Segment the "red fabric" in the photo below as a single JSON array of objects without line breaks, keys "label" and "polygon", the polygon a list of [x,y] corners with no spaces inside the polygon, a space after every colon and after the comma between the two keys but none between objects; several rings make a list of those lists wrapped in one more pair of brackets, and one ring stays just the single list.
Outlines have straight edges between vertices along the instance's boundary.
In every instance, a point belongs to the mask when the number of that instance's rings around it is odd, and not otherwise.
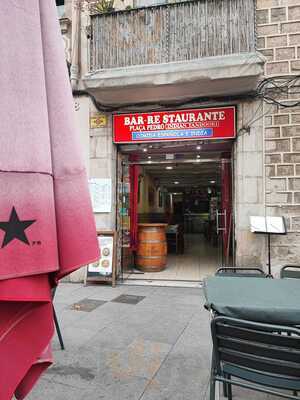
[{"label": "red fabric", "polygon": [[231,164],[229,159],[223,159],[222,162],[221,172],[222,186],[221,194],[222,202],[222,212],[226,212],[226,217],[223,218],[222,225],[227,228],[223,231],[223,253],[226,259],[229,255],[230,235],[232,212],[232,183],[231,168]]},{"label": "red fabric", "polygon": [[67,72],[62,40],[54,0],[32,0],[28,2],[17,0],[11,2],[0,2],[0,25],[6,27],[0,37],[0,47],[2,92],[0,99],[0,318],[0,400],[11,400],[13,394],[19,399],[24,399],[40,375],[51,363],[50,341],[53,334],[53,322],[51,292],[51,285],[55,285],[61,277],[81,266],[93,261],[99,257],[94,218],[92,212],[84,166],[80,152],[80,147],[74,123],[74,107]]},{"label": "red fabric", "polygon": [[130,173],[129,171],[130,177],[130,243],[132,252],[137,250],[138,240],[138,192],[139,170],[139,165],[130,165]]}]

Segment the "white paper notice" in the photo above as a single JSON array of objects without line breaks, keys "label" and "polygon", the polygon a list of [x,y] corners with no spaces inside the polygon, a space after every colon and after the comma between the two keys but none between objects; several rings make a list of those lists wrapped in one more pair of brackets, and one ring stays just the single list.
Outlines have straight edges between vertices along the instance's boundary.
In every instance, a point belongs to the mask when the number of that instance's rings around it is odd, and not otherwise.
[{"label": "white paper notice", "polygon": [[112,188],[111,179],[90,178],[89,181],[89,187],[92,201],[93,211],[97,213],[107,213],[111,212],[111,206]]},{"label": "white paper notice", "polygon": [[280,234],[284,234],[286,233],[286,229],[283,217],[271,217],[251,216],[250,219],[250,226],[251,232],[256,233],[261,233]]}]

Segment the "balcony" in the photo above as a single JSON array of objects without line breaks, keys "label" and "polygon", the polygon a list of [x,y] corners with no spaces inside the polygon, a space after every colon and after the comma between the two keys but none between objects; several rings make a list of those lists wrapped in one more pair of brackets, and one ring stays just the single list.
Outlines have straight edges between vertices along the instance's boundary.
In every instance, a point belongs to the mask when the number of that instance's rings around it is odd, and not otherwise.
[{"label": "balcony", "polygon": [[[91,36],[89,54],[89,74],[84,77],[84,85],[100,100],[112,103],[147,101],[186,98],[186,97],[229,94],[227,90],[238,92],[245,92],[253,90],[258,76],[262,73],[263,59],[256,52],[255,13],[255,0],[194,0],[184,2],[174,3],[91,16]],[[223,73],[228,82],[228,89],[221,81]],[[239,78],[235,83],[230,79]],[[121,91],[126,88],[126,93]],[[247,63],[248,69],[244,68]]]}]

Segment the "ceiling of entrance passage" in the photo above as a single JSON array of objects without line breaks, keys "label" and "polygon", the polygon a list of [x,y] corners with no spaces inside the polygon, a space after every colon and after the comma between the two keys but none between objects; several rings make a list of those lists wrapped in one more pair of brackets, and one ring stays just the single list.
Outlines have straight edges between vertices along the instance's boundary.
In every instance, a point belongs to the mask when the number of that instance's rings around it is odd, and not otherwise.
[{"label": "ceiling of entrance passage", "polygon": [[121,146],[120,148],[123,153],[130,154],[134,154],[135,158],[143,163],[144,172],[150,175],[156,181],[157,185],[163,186],[173,191],[175,187],[181,190],[199,187],[220,186],[220,162],[222,158],[229,158],[232,150],[232,141],[226,140],[222,141],[200,141],[157,143],[152,143],[136,145]]}]

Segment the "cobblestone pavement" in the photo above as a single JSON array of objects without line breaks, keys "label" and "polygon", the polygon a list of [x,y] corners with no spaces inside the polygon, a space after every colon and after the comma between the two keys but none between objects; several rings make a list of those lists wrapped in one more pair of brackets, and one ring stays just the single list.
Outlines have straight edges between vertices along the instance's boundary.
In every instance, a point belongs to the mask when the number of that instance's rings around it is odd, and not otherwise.
[{"label": "cobblestone pavement", "polygon": [[[66,350],[60,350],[57,334],[53,340],[55,363],[42,377],[27,399],[32,400],[200,400],[208,400],[208,392],[211,346],[209,326],[209,313],[203,308],[204,298],[202,289],[138,286],[118,286],[114,288],[100,285],[92,286],[84,286],[79,284],[61,283],[57,291],[55,301],[55,307],[64,339]],[[265,395],[247,392],[234,388],[235,399],[255,400],[272,398]]]}]

